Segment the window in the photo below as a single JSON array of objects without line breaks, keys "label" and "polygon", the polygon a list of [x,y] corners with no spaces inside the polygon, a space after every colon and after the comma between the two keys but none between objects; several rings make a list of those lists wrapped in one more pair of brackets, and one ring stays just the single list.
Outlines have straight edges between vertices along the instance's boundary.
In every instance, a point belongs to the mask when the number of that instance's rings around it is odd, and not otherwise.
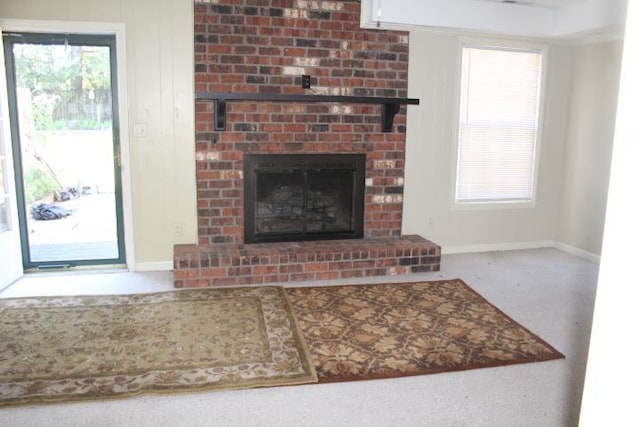
[{"label": "window", "polygon": [[457,168],[455,199],[458,203],[530,202],[534,199],[536,144],[538,132],[541,77],[543,51],[539,49],[526,49],[479,45],[463,45],[462,56]]}]

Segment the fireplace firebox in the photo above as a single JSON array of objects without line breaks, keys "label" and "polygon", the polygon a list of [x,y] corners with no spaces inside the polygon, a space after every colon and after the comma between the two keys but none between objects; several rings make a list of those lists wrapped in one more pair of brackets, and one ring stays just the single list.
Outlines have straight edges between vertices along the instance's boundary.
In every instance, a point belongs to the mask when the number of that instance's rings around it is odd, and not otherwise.
[{"label": "fireplace firebox", "polygon": [[365,173],[366,154],[246,154],[244,160],[244,219],[245,243],[363,238]]}]

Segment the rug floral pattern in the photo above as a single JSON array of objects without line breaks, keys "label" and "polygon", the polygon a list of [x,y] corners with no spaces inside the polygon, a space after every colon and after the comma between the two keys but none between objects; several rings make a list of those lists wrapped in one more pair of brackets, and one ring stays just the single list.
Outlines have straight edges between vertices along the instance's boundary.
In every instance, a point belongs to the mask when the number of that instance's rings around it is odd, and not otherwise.
[{"label": "rug floral pattern", "polygon": [[287,290],[310,350],[320,382],[355,380],[424,374],[556,359],[564,357],[547,343],[511,319],[470,288],[461,279],[444,281],[401,284],[385,284],[321,287],[291,288]]},{"label": "rug floral pattern", "polygon": [[318,381],[283,287],[257,288],[187,290],[172,292],[115,296],[27,298],[0,300],[0,406],[22,403],[36,403],[125,396],[142,393],[237,388],[307,383]]}]

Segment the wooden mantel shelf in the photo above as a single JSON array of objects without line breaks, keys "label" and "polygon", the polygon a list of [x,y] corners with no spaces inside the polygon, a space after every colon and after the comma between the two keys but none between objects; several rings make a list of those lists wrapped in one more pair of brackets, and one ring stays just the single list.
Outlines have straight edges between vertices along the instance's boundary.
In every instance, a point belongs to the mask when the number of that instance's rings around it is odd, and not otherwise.
[{"label": "wooden mantel shelf", "polygon": [[340,103],[363,104],[378,104],[382,106],[381,114],[382,120],[382,128],[383,132],[391,132],[395,115],[399,112],[400,106],[406,104],[415,105],[419,105],[419,99],[411,98],[374,97],[356,96],[309,95],[303,94],[282,94],[260,93],[233,93],[211,92],[200,92],[196,94],[196,100],[212,100],[214,103],[214,123],[216,131],[224,131],[226,127],[226,101],[243,101],[248,100],[252,101],[281,102],[320,103]]}]

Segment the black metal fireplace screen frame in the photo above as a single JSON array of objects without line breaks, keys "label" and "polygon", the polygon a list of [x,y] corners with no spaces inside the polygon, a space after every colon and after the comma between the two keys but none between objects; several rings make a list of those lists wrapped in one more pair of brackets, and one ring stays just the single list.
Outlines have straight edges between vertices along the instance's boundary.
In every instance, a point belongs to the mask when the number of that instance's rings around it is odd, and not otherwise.
[{"label": "black metal fireplace screen frame", "polygon": [[[346,153],[342,154],[246,154],[244,158],[244,237],[245,243],[346,239],[362,238],[364,233],[364,203],[365,187],[366,155],[359,153]],[[340,231],[323,231],[319,232],[307,230],[306,222],[303,218],[304,225],[301,232],[261,232],[257,226],[257,204],[258,180],[262,174],[280,172],[296,174],[319,173],[331,174],[332,171],[342,173],[351,172],[353,187],[350,226]],[[305,183],[305,201],[307,189]]]}]

